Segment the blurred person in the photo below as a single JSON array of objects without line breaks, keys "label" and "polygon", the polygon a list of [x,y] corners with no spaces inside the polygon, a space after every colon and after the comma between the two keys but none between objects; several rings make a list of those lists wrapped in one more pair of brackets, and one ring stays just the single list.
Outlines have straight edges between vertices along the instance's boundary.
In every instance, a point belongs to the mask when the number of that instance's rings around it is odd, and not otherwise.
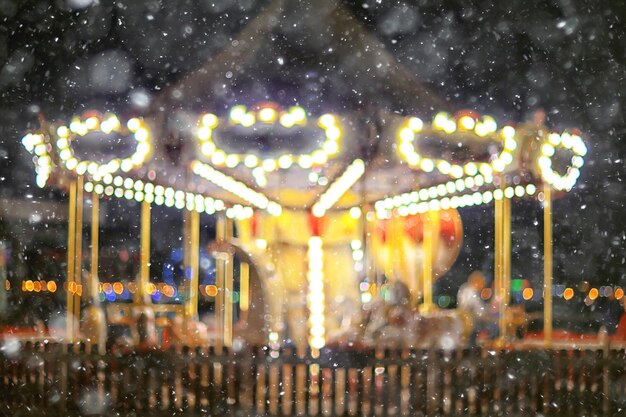
[{"label": "blurred person", "polygon": [[497,337],[499,331],[496,317],[495,320],[488,307],[483,301],[480,295],[481,291],[485,286],[485,277],[480,271],[475,271],[468,277],[468,281],[460,287],[457,296],[457,308],[467,314],[470,318],[473,324],[468,342],[471,347],[476,346],[477,337],[481,332],[486,331],[491,339]]}]

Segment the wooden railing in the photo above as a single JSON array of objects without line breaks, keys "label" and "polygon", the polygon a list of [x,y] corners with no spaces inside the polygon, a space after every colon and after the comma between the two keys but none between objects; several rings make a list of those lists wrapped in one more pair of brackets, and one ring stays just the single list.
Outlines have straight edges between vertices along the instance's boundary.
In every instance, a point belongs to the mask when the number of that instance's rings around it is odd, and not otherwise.
[{"label": "wooden railing", "polygon": [[161,351],[110,352],[105,355],[88,352],[84,345],[67,345],[44,343],[27,343],[18,350],[13,345],[0,351],[0,415],[11,415],[18,410],[29,410],[35,415],[57,416],[78,415],[244,415],[294,416],[299,415],[352,416],[487,415],[626,415],[626,352],[622,350],[500,350],[418,351],[412,350],[390,351],[324,351],[315,359],[310,353],[299,355],[290,349],[274,351],[265,348],[217,353],[212,349],[188,349]]}]

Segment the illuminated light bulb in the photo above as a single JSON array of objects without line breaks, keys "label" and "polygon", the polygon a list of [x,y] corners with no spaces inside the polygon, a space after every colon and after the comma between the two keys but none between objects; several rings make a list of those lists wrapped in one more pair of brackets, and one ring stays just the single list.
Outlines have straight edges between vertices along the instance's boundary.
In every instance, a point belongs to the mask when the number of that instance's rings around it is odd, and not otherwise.
[{"label": "illuminated light bulb", "polygon": [[398,215],[402,216],[403,217],[409,215],[409,208],[406,206],[402,206],[398,207]]},{"label": "illuminated light bulb", "polygon": [[422,120],[419,118],[415,117],[411,117],[408,122],[408,128],[415,132],[420,132],[423,128],[424,125]]},{"label": "illuminated light bulb", "polygon": [[330,114],[323,114],[318,120],[318,122],[320,126],[327,129],[334,126],[336,122],[336,120],[334,116]]},{"label": "illuminated light bulb", "polygon": [[536,191],[536,186],[533,184],[527,184],[526,189],[526,193],[529,195],[534,195]]},{"label": "illuminated light bulb", "polygon": [[456,187],[454,182],[450,181],[448,182],[447,182],[445,186],[446,186],[446,191],[450,194],[456,192]]},{"label": "illuminated light bulb", "polygon": [[420,163],[420,167],[423,171],[428,172],[432,172],[434,168],[434,164],[432,160],[428,159],[424,158],[426,159],[422,159]]},{"label": "illuminated light bulb", "polygon": [[509,151],[512,151],[516,149],[517,147],[517,142],[512,138],[506,138],[505,141],[505,149]]},{"label": "illuminated light bulb", "polygon": [[515,134],[515,129],[511,126],[506,126],[502,128],[502,134],[505,139],[507,139],[514,138]]},{"label": "illuminated light bulb", "polygon": [[200,127],[197,132],[197,135],[200,140],[205,141],[209,140],[211,137],[211,129],[205,126],[201,127]]},{"label": "illuminated light bulb", "polygon": [[436,115],[433,121],[433,127],[440,130],[444,130],[444,129],[448,122],[449,118],[448,114],[446,113],[441,112]]},{"label": "illuminated light bulb", "polygon": [[551,133],[548,137],[549,143],[553,145],[553,146],[557,146],[561,144],[561,137],[559,134],[555,133]]},{"label": "illuminated light bulb", "polygon": [[62,139],[57,140],[57,148],[65,150],[69,145],[68,141],[64,138],[60,138]]},{"label": "illuminated light bulb", "polygon": [[258,113],[258,117],[262,122],[269,123],[273,122],[276,119],[277,115],[276,111],[272,108],[262,108]]},{"label": "illuminated light bulb", "polygon": [[334,126],[331,126],[326,129],[325,133],[327,138],[332,141],[337,141],[341,135],[341,131],[338,127]]},{"label": "illuminated light bulb", "polygon": [[215,150],[216,149],[214,144],[210,142],[206,142],[201,145],[201,151],[204,155],[208,156],[212,155]]},{"label": "illuminated light bulb", "polygon": [[571,149],[573,144],[573,142],[572,138],[570,134],[566,132],[564,132],[561,136],[561,141],[563,146],[567,149]]},{"label": "illuminated light bulb", "polygon": [[239,158],[237,155],[231,154],[226,157],[226,166],[230,168],[232,168],[236,167],[239,163]]},{"label": "illuminated light bulb", "polygon": [[545,156],[542,156],[538,158],[538,160],[539,166],[543,169],[550,168],[552,164],[552,163],[551,159]]},{"label": "illuminated light bulb", "polygon": [[450,174],[450,163],[444,160],[441,160],[437,165],[438,170],[443,174],[446,175]]},{"label": "illuminated light bulb", "polygon": [[59,156],[62,161],[66,161],[71,158],[72,154],[70,150],[66,148],[60,151]]},{"label": "illuminated light bulb", "polygon": [[74,159],[73,157],[66,161],[66,166],[69,170],[73,170],[77,167],[78,163],[78,162],[75,157]]},{"label": "illuminated light bulb", "polygon": [[472,117],[468,116],[462,116],[459,121],[459,125],[465,130],[471,130],[473,129],[475,125],[475,121]]},{"label": "illuminated light bulb", "polygon": [[511,152],[505,151],[500,155],[500,158],[503,163],[503,164],[508,165],[512,163],[513,159]]},{"label": "illuminated light bulb", "polygon": [[328,155],[332,155],[336,154],[339,150],[339,145],[334,141],[328,141],[324,143],[323,147],[323,151]]},{"label": "illuminated light bulb", "polygon": [[129,189],[133,188],[134,182],[131,178],[125,178],[123,184],[124,188]]},{"label": "illuminated light bulb", "polygon": [[244,115],[241,120],[241,125],[245,127],[251,127],[255,122],[255,117],[253,113],[248,113]]},{"label": "illuminated light bulb", "polygon": [[299,157],[299,161],[298,162],[301,168],[306,169],[311,168],[312,164],[313,166],[313,161],[310,155],[303,155]]},{"label": "illuminated light bulb", "polygon": [[57,130],[56,132],[58,137],[62,138],[66,138],[68,137],[70,133],[69,129],[65,126],[60,126]]},{"label": "illuminated light bulb", "polygon": [[121,162],[121,170],[124,172],[129,172],[132,168],[133,164],[132,160],[128,159],[123,159]]},{"label": "illuminated light bulb", "polygon": [[128,129],[132,132],[134,132],[138,131],[141,127],[141,123],[139,119],[135,118],[130,118],[132,119],[128,120],[127,125]]},{"label": "illuminated light bulb", "polygon": [[484,116],[483,119],[483,125],[484,125],[487,132],[488,133],[492,133],[496,131],[497,129],[497,124],[493,118],[489,116]]},{"label": "illuminated light bulb", "polygon": [[459,179],[455,181],[456,189],[460,192],[464,191],[465,189],[465,184],[464,180],[460,179]]},{"label": "illuminated light bulb", "polygon": [[230,120],[235,123],[241,123],[244,118],[247,114],[247,111],[245,106],[237,105],[239,106],[234,106],[231,110],[229,114]]},{"label": "illuminated light bulb", "polygon": [[500,189],[496,189],[493,193],[493,195],[494,199],[498,200],[502,200],[502,199],[504,195],[503,191]]},{"label": "illuminated light bulb", "polygon": [[78,164],[76,168],[76,173],[79,175],[84,175],[87,170],[87,163],[83,161]]},{"label": "illuminated light bulb", "polygon": [[500,172],[504,171],[505,167],[505,166],[504,162],[500,159],[497,159],[492,162],[492,166],[493,168],[496,172]]},{"label": "illuminated light bulb", "polygon": [[488,128],[485,124],[481,123],[477,123],[474,130],[477,136],[482,137],[486,136],[489,132],[489,130]]},{"label": "illuminated light bulb", "polygon": [[525,190],[523,186],[519,185],[515,187],[515,195],[520,198],[524,196],[525,192]]},{"label": "illuminated light bulb", "polygon": [[468,188],[473,188],[475,185],[475,181],[473,177],[469,177],[465,178],[465,186]]},{"label": "illuminated light bulb", "polygon": [[509,199],[513,198],[513,197],[515,193],[513,187],[507,187],[504,192],[505,197]]},{"label": "illuminated light bulb", "polygon": [[555,148],[551,145],[546,143],[542,145],[541,150],[542,154],[546,156],[553,156],[555,153]]},{"label": "illuminated light bulb", "polygon": [[254,155],[250,154],[245,157],[244,162],[245,166],[249,168],[253,168],[257,166],[258,162],[258,158]]},{"label": "illuminated light bulb", "polygon": [[579,168],[583,166],[584,162],[583,158],[581,156],[575,155],[572,158],[572,166],[576,168]]},{"label": "illuminated light bulb", "polygon": [[313,163],[317,165],[322,165],[326,163],[327,161],[327,155],[322,151],[316,150],[318,151],[313,152],[312,157]]},{"label": "illuminated light bulb", "polygon": [[493,200],[493,193],[490,191],[485,191],[482,196],[484,203],[488,204],[489,203]]},{"label": "illuminated light bulb", "polygon": [[402,142],[406,143],[410,143],[415,140],[415,135],[413,131],[409,128],[405,128],[400,130],[400,134],[399,135]]},{"label": "illuminated light bulb", "polygon": [[475,176],[478,172],[478,169],[476,164],[472,162],[470,162],[464,166],[464,169],[467,175]]},{"label": "illuminated light bulb", "polygon": [[488,164],[484,163],[480,165],[479,169],[480,173],[487,177],[491,176],[493,173],[492,167]]},{"label": "illuminated light bulb", "polygon": [[282,126],[286,128],[291,128],[296,122],[294,118],[291,114],[287,113],[286,113],[282,115],[281,116],[279,120],[279,121]]},{"label": "illuminated light bulb", "polygon": [[[407,158],[407,162],[412,166],[416,166],[418,165],[420,160],[420,156],[412,150],[414,149],[412,145],[409,145],[411,150],[409,154],[408,152]],[[405,145],[404,143],[403,146]]]},{"label": "illuminated light bulb", "polygon": [[463,169],[461,166],[457,165],[452,165],[450,171],[452,177],[457,178],[461,178],[463,175]]},{"label": "illuminated light bulb", "polygon": [[202,124],[207,127],[211,129],[217,126],[218,124],[218,119],[216,115],[209,113],[208,113],[202,116]]},{"label": "illuminated light bulb", "polygon": [[148,131],[142,127],[135,132],[135,139],[139,142],[145,142],[147,139],[148,141]]},{"label": "illuminated light bulb", "polygon": [[93,183],[89,182],[86,182],[84,186],[84,190],[89,193],[93,191],[94,189],[94,187]]},{"label": "illuminated light bulb", "polygon": [[222,151],[217,151],[211,155],[211,162],[215,165],[220,166],[224,164],[225,162],[226,156],[224,152]]},{"label": "illuminated light bulb", "polygon": [[455,122],[453,121],[455,120],[448,120],[444,126],[443,129],[445,133],[450,134],[454,133],[456,131],[457,127]]},{"label": "illuminated light bulb", "polygon": [[[410,143],[408,142],[403,142],[405,143],[401,143],[399,149],[401,154],[405,155],[405,156],[409,157],[414,155],[417,156],[415,152],[414,146]],[[418,160],[419,162],[419,155],[417,158],[413,158],[413,161]],[[408,157],[409,161],[410,165],[411,163],[409,158]]]},{"label": "illuminated light bulb", "polygon": [[267,179],[265,175],[265,172],[262,167],[258,167],[253,169],[252,174],[254,179],[258,186],[263,187],[267,186]]},{"label": "illuminated light bulb", "polygon": [[276,160],[272,159],[267,159],[265,160],[264,160],[262,165],[263,169],[267,172],[271,172],[277,169],[277,164]]},{"label": "illuminated light bulb", "polygon": [[295,106],[290,108],[290,112],[291,116],[293,119],[294,123],[302,123],[307,120],[306,119],[306,113],[303,108],[302,108],[298,106]]},{"label": "illuminated light bulb", "polygon": [[293,158],[289,155],[282,155],[278,160],[278,166],[282,169],[286,169],[290,168],[293,163]]}]

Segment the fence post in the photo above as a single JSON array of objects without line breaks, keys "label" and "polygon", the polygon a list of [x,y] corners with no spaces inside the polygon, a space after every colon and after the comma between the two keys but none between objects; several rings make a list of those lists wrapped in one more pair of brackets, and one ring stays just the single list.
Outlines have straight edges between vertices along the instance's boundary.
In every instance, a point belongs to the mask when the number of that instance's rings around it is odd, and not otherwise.
[{"label": "fence post", "polygon": [[602,405],[603,415],[608,415],[609,411],[610,385],[609,365],[610,343],[610,339],[606,330],[604,328],[600,330],[599,338],[602,345],[603,351],[602,355],[603,357],[603,382]]}]

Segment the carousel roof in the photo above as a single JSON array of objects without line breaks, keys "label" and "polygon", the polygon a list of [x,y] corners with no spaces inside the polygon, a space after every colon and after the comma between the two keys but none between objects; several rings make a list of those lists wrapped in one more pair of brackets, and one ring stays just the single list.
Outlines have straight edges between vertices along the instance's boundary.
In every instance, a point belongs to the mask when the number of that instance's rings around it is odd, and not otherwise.
[{"label": "carousel roof", "polygon": [[[550,133],[539,120],[516,126],[499,127],[493,118],[464,111],[449,115],[447,105],[403,67],[374,35],[334,0],[318,0],[316,18],[302,22],[298,17],[297,3],[274,0],[232,40],[227,47],[175,84],[163,90],[145,117],[121,117],[88,112],[66,123],[44,124],[40,131],[27,134],[22,143],[33,154],[40,187],[53,181],[62,185],[68,174],[86,176],[85,191],[210,212],[227,208],[231,216],[249,216],[257,208],[278,216],[283,209],[309,210],[319,217],[330,210],[365,206],[375,208],[379,216],[414,214],[434,209],[487,203],[494,199],[534,195],[538,184],[545,180],[561,191],[573,188],[586,154],[585,145],[577,132]],[[330,81],[319,92],[308,88],[307,77],[327,77]]]}]

